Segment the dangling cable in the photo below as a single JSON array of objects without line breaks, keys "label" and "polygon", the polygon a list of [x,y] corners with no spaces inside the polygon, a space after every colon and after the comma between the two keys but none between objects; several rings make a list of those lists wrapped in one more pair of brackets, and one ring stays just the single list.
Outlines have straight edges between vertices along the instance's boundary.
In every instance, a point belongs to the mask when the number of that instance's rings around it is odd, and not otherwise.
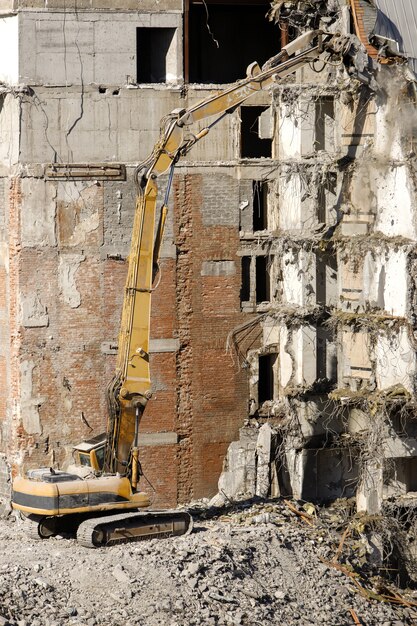
[{"label": "dangling cable", "polygon": [[179,154],[174,160],[172,163],[170,167],[168,180],[164,198],[164,203],[163,203],[166,207],[168,204],[169,196],[172,184],[174,171],[176,163],[179,157]]}]

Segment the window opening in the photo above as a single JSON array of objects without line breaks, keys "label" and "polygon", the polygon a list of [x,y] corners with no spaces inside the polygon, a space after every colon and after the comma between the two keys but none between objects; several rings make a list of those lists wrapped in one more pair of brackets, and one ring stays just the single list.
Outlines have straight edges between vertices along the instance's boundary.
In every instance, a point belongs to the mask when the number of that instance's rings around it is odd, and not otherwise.
[{"label": "window opening", "polygon": [[137,35],[137,83],[163,83],[167,81],[167,71],[168,53],[174,37],[176,28],[143,28],[141,27],[136,29]]},{"label": "window opening", "polygon": [[303,462],[304,468],[301,495],[302,499],[306,501],[317,500],[323,502],[333,501],[339,497],[350,498],[355,494],[358,477],[358,465],[356,461],[355,456],[349,448],[323,447],[319,449],[310,449],[303,454]]},{"label": "window opening", "polygon": [[253,197],[253,231],[266,230],[268,227],[267,202],[267,183],[264,181],[253,181],[252,185]]},{"label": "window opening", "polygon": [[327,380],[331,383],[337,383],[337,352],[331,331],[329,329],[322,326],[318,326],[316,335],[317,339],[316,373],[316,380]]},{"label": "window opening", "polygon": [[271,158],[272,154],[272,139],[264,138],[260,139],[259,132],[260,115],[270,107],[260,106],[242,106],[240,109],[241,125],[241,158]]},{"label": "window opening", "polygon": [[413,492],[417,491],[417,457],[397,457],[391,459],[384,469],[384,474],[383,478],[384,484],[388,487],[389,491],[388,495],[401,495],[409,492]]},{"label": "window opening", "polygon": [[241,260],[241,283],[240,298],[241,302],[246,302],[250,300],[250,275],[251,261],[251,257],[247,256],[243,256]]},{"label": "window opening", "polygon": [[261,406],[262,402],[273,400],[274,398],[274,367],[277,358],[277,354],[269,354],[265,355],[259,356],[259,367],[258,390],[258,406]]},{"label": "window opening", "polygon": [[337,259],[336,254],[325,254],[317,252],[316,255],[316,304],[324,306],[331,306],[333,303],[334,297],[337,290]]},{"label": "window opening", "polygon": [[332,97],[327,97],[323,98],[319,98],[315,104],[315,151],[325,150],[330,151],[334,150],[334,125],[335,121],[334,100]]},{"label": "window opening", "polygon": [[186,34],[186,46],[188,53],[185,63],[189,73],[188,80],[192,83],[214,83],[221,84],[234,82],[245,76],[247,66],[255,60],[261,65],[267,60],[278,53],[280,49],[280,34],[279,27],[268,20],[265,16],[271,5],[263,0],[253,0],[249,2],[213,2],[213,0],[190,0],[186,11],[188,24],[188,39]]},{"label": "window opening", "polygon": [[329,215],[330,209],[334,206],[336,198],[336,188],[337,178],[335,173],[329,173],[326,177],[324,182],[318,185],[318,195],[317,218],[319,223],[327,223],[329,220]]},{"label": "window opening", "polygon": [[270,301],[270,291],[271,293],[270,284],[269,265],[271,262],[271,257],[262,256],[258,256],[256,259],[256,302],[257,304]]}]

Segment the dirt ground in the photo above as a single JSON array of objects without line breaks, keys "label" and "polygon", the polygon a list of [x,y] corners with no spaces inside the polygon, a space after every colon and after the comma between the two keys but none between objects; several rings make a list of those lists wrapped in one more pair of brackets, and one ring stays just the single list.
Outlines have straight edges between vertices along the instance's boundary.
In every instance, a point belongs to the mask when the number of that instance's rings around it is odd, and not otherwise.
[{"label": "dirt ground", "polygon": [[324,515],[311,511],[303,517],[292,511],[284,501],[242,504],[225,511],[214,512],[203,507],[196,510],[194,531],[190,536],[147,541],[91,550],[79,546],[74,539],[55,538],[39,541],[28,539],[22,524],[12,516],[0,522],[0,625],[39,626],[127,626],[131,625],[156,626],[278,625],[287,626],[345,626],[357,624],[364,626],[397,626],[417,623],[417,607],[413,608],[413,593],[402,590],[398,605],[385,602],[387,596],[398,592],[393,586],[384,587],[370,563],[372,550],[366,537],[356,536],[354,543],[344,531],[339,512]]}]

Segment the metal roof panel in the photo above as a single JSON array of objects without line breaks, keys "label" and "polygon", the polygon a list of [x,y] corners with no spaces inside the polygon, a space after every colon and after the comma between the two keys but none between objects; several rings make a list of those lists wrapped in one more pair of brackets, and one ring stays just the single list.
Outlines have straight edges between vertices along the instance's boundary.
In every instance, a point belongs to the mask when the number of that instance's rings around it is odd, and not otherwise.
[{"label": "metal roof panel", "polygon": [[408,57],[410,65],[416,74],[417,72],[417,0],[376,0],[378,11],[377,19],[374,30],[374,34],[396,41],[398,45],[398,51]]}]

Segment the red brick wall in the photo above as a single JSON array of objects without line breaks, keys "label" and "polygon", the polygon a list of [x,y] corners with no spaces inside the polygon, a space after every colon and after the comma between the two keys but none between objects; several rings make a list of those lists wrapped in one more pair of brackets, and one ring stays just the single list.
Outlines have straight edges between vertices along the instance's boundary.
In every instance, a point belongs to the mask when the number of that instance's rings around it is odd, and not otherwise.
[{"label": "red brick wall", "polygon": [[[155,506],[170,506],[215,493],[224,456],[230,441],[236,438],[247,409],[247,383],[245,375],[224,351],[228,332],[243,321],[239,303],[240,263],[236,254],[239,244],[238,228],[232,225],[205,225],[202,215],[202,176],[196,175],[176,176],[174,206],[174,240],[177,247],[177,258],[163,260],[161,282],[153,297],[151,337],[155,339],[178,339],[179,351],[151,354],[153,393],[141,423],[141,431],[145,433],[177,432],[178,444],[141,447],[141,461],[145,476],[140,485],[152,495]],[[72,445],[103,430],[106,422],[105,388],[113,372],[116,357],[102,353],[101,344],[117,339],[127,263],[101,254],[104,224],[102,184],[86,191],[84,202],[99,214],[99,226],[76,245],[72,245],[72,231],[77,225],[83,207],[61,202],[57,208],[57,245],[19,249],[17,239],[11,282],[13,289],[11,312],[14,328],[15,360],[11,367],[13,382],[8,398],[9,405],[19,399],[19,364],[26,360],[34,362],[32,394],[40,399],[39,413],[42,433],[26,433],[17,419],[13,438],[25,452],[24,467],[55,464],[61,467],[68,459]],[[69,253],[85,255],[76,273],[76,283],[81,299],[80,306],[73,308],[63,299],[58,280],[59,259]],[[24,328],[20,326],[17,312],[18,294],[37,290],[43,305],[47,307],[49,322],[47,327]],[[227,260],[236,262],[236,271],[230,275],[202,276],[202,263],[206,261]],[[20,206],[19,184],[17,180],[11,192],[17,225]],[[216,182],[214,177],[211,204],[216,208]],[[0,361],[0,386],[5,384]],[[238,198],[231,193],[231,201],[238,207]]]},{"label": "red brick wall", "polygon": [[7,303],[8,299],[8,276],[5,267],[0,267],[0,336],[2,342],[0,360],[0,418],[3,427],[6,416],[7,404],[7,391],[8,387],[7,378],[7,358],[6,356],[9,342],[7,338],[9,333],[8,320],[8,307]]},{"label": "red brick wall", "polygon": [[[202,217],[202,175],[188,175],[178,181],[176,197],[176,240],[178,251],[177,278],[177,307],[178,329],[181,345],[177,360],[178,364],[178,431],[183,432],[189,441],[184,447],[184,469],[181,473],[183,457],[180,453],[179,487],[178,491],[180,500],[212,495],[217,492],[217,481],[227,444],[237,437],[237,432],[243,421],[247,405],[247,380],[242,371],[238,372],[230,356],[225,353],[227,334],[242,321],[239,298],[240,284],[239,260],[236,255],[239,244],[238,228],[227,226],[205,226]],[[236,274],[229,276],[201,276],[202,262],[209,260],[236,260]],[[230,193],[230,203],[238,205],[237,199]],[[213,176],[213,190],[215,199],[216,182]]]},{"label": "red brick wall", "polygon": [[8,256],[9,268],[8,283],[5,287],[8,298],[8,312],[9,324],[6,328],[6,339],[7,347],[10,351],[7,367],[8,368],[5,395],[6,399],[6,413],[2,418],[8,422],[4,425],[3,433],[7,432],[8,438],[4,437],[2,444],[4,451],[11,455],[13,460],[19,446],[19,440],[21,433],[20,425],[15,420],[17,404],[20,394],[19,371],[19,357],[20,337],[18,319],[18,300],[20,256],[20,215],[21,191],[19,179],[11,179],[9,187],[8,246]]}]

